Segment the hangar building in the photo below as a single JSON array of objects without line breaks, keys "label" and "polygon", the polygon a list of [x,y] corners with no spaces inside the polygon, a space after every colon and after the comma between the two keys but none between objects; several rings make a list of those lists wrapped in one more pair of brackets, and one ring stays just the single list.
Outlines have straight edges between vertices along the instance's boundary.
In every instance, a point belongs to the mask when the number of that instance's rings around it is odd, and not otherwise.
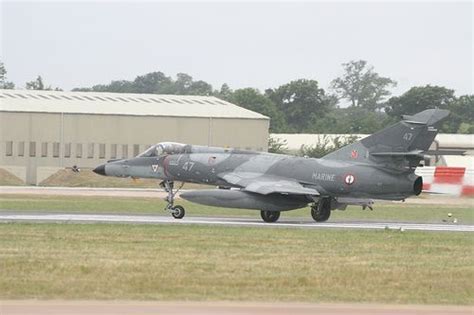
[{"label": "hangar building", "polygon": [[110,159],[136,156],[150,145],[158,142],[167,141],[213,146],[232,147],[252,150],[267,151],[269,118],[214,97],[140,94],[41,91],[23,90],[0,90],[0,167],[20,178],[28,184],[37,184],[62,168],[74,165],[91,168]]}]

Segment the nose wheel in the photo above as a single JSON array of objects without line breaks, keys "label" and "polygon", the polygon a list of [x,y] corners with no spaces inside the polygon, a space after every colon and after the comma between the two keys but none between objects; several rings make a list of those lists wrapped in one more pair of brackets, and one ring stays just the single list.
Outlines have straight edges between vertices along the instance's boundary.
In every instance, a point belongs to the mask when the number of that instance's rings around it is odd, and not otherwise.
[{"label": "nose wheel", "polygon": [[182,219],[185,215],[185,209],[181,206],[178,205],[171,208],[171,215],[176,219]]},{"label": "nose wheel", "polygon": [[174,200],[175,196],[184,185],[184,183],[181,184],[179,188],[175,191],[174,190],[174,182],[165,180],[165,181],[161,182],[160,185],[168,194],[165,200],[167,204],[164,210],[170,212],[174,219],[182,219],[185,215],[185,208],[179,205],[174,206]]}]

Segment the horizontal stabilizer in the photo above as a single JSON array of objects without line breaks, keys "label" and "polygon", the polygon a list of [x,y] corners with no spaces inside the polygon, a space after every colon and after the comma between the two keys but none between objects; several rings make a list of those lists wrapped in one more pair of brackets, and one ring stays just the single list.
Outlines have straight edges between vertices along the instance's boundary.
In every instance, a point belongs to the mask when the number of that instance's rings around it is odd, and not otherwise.
[{"label": "horizontal stabilizer", "polygon": [[424,159],[423,158],[430,155],[456,155],[461,156],[465,155],[466,151],[460,150],[429,150],[425,151],[421,150],[412,150],[414,151],[404,152],[375,152],[371,153],[372,156],[385,157],[404,157],[408,158],[413,157]]},{"label": "horizontal stabilizer", "polygon": [[426,125],[426,123],[425,122],[421,122],[412,120],[410,120],[411,116],[407,116],[405,115],[403,116],[404,122],[412,124],[422,125]]},{"label": "horizontal stabilizer", "polygon": [[464,156],[466,152],[465,150],[429,150],[424,152],[426,153],[424,154],[431,155],[449,155]]},{"label": "horizontal stabilizer", "polygon": [[414,157],[423,159],[425,155],[425,152],[420,150],[414,150],[416,151],[402,152],[377,152],[371,153],[372,156],[387,157]]}]

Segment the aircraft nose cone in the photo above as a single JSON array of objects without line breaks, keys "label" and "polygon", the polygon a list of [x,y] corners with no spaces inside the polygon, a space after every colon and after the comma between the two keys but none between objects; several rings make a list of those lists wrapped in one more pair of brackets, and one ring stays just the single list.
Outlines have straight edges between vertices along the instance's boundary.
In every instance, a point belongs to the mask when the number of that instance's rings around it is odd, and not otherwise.
[{"label": "aircraft nose cone", "polygon": [[105,164],[104,164],[97,166],[93,171],[94,173],[105,176],[106,175],[105,172]]}]

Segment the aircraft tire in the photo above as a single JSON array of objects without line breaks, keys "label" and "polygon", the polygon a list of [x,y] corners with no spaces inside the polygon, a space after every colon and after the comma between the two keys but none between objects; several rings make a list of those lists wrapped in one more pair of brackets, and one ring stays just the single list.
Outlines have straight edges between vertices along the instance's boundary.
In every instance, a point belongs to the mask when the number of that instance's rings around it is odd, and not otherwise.
[{"label": "aircraft tire", "polygon": [[324,222],[328,220],[330,216],[331,212],[331,202],[329,198],[322,198],[318,203],[317,205],[311,207],[311,214],[313,219],[317,222]]},{"label": "aircraft tire", "polygon": [[172,216],[176,219],[182,219],[185,215],[185,209],[181,206],[177,205],[172,208],[173,211],[174,209],[174,212],[172,212]]},{"label": "aircraft tire", "polygon": [[270,223],[276,222],[279,218],[280,216],[280,212],[278,211],[261,211],[261,217],[265,222]]}]

